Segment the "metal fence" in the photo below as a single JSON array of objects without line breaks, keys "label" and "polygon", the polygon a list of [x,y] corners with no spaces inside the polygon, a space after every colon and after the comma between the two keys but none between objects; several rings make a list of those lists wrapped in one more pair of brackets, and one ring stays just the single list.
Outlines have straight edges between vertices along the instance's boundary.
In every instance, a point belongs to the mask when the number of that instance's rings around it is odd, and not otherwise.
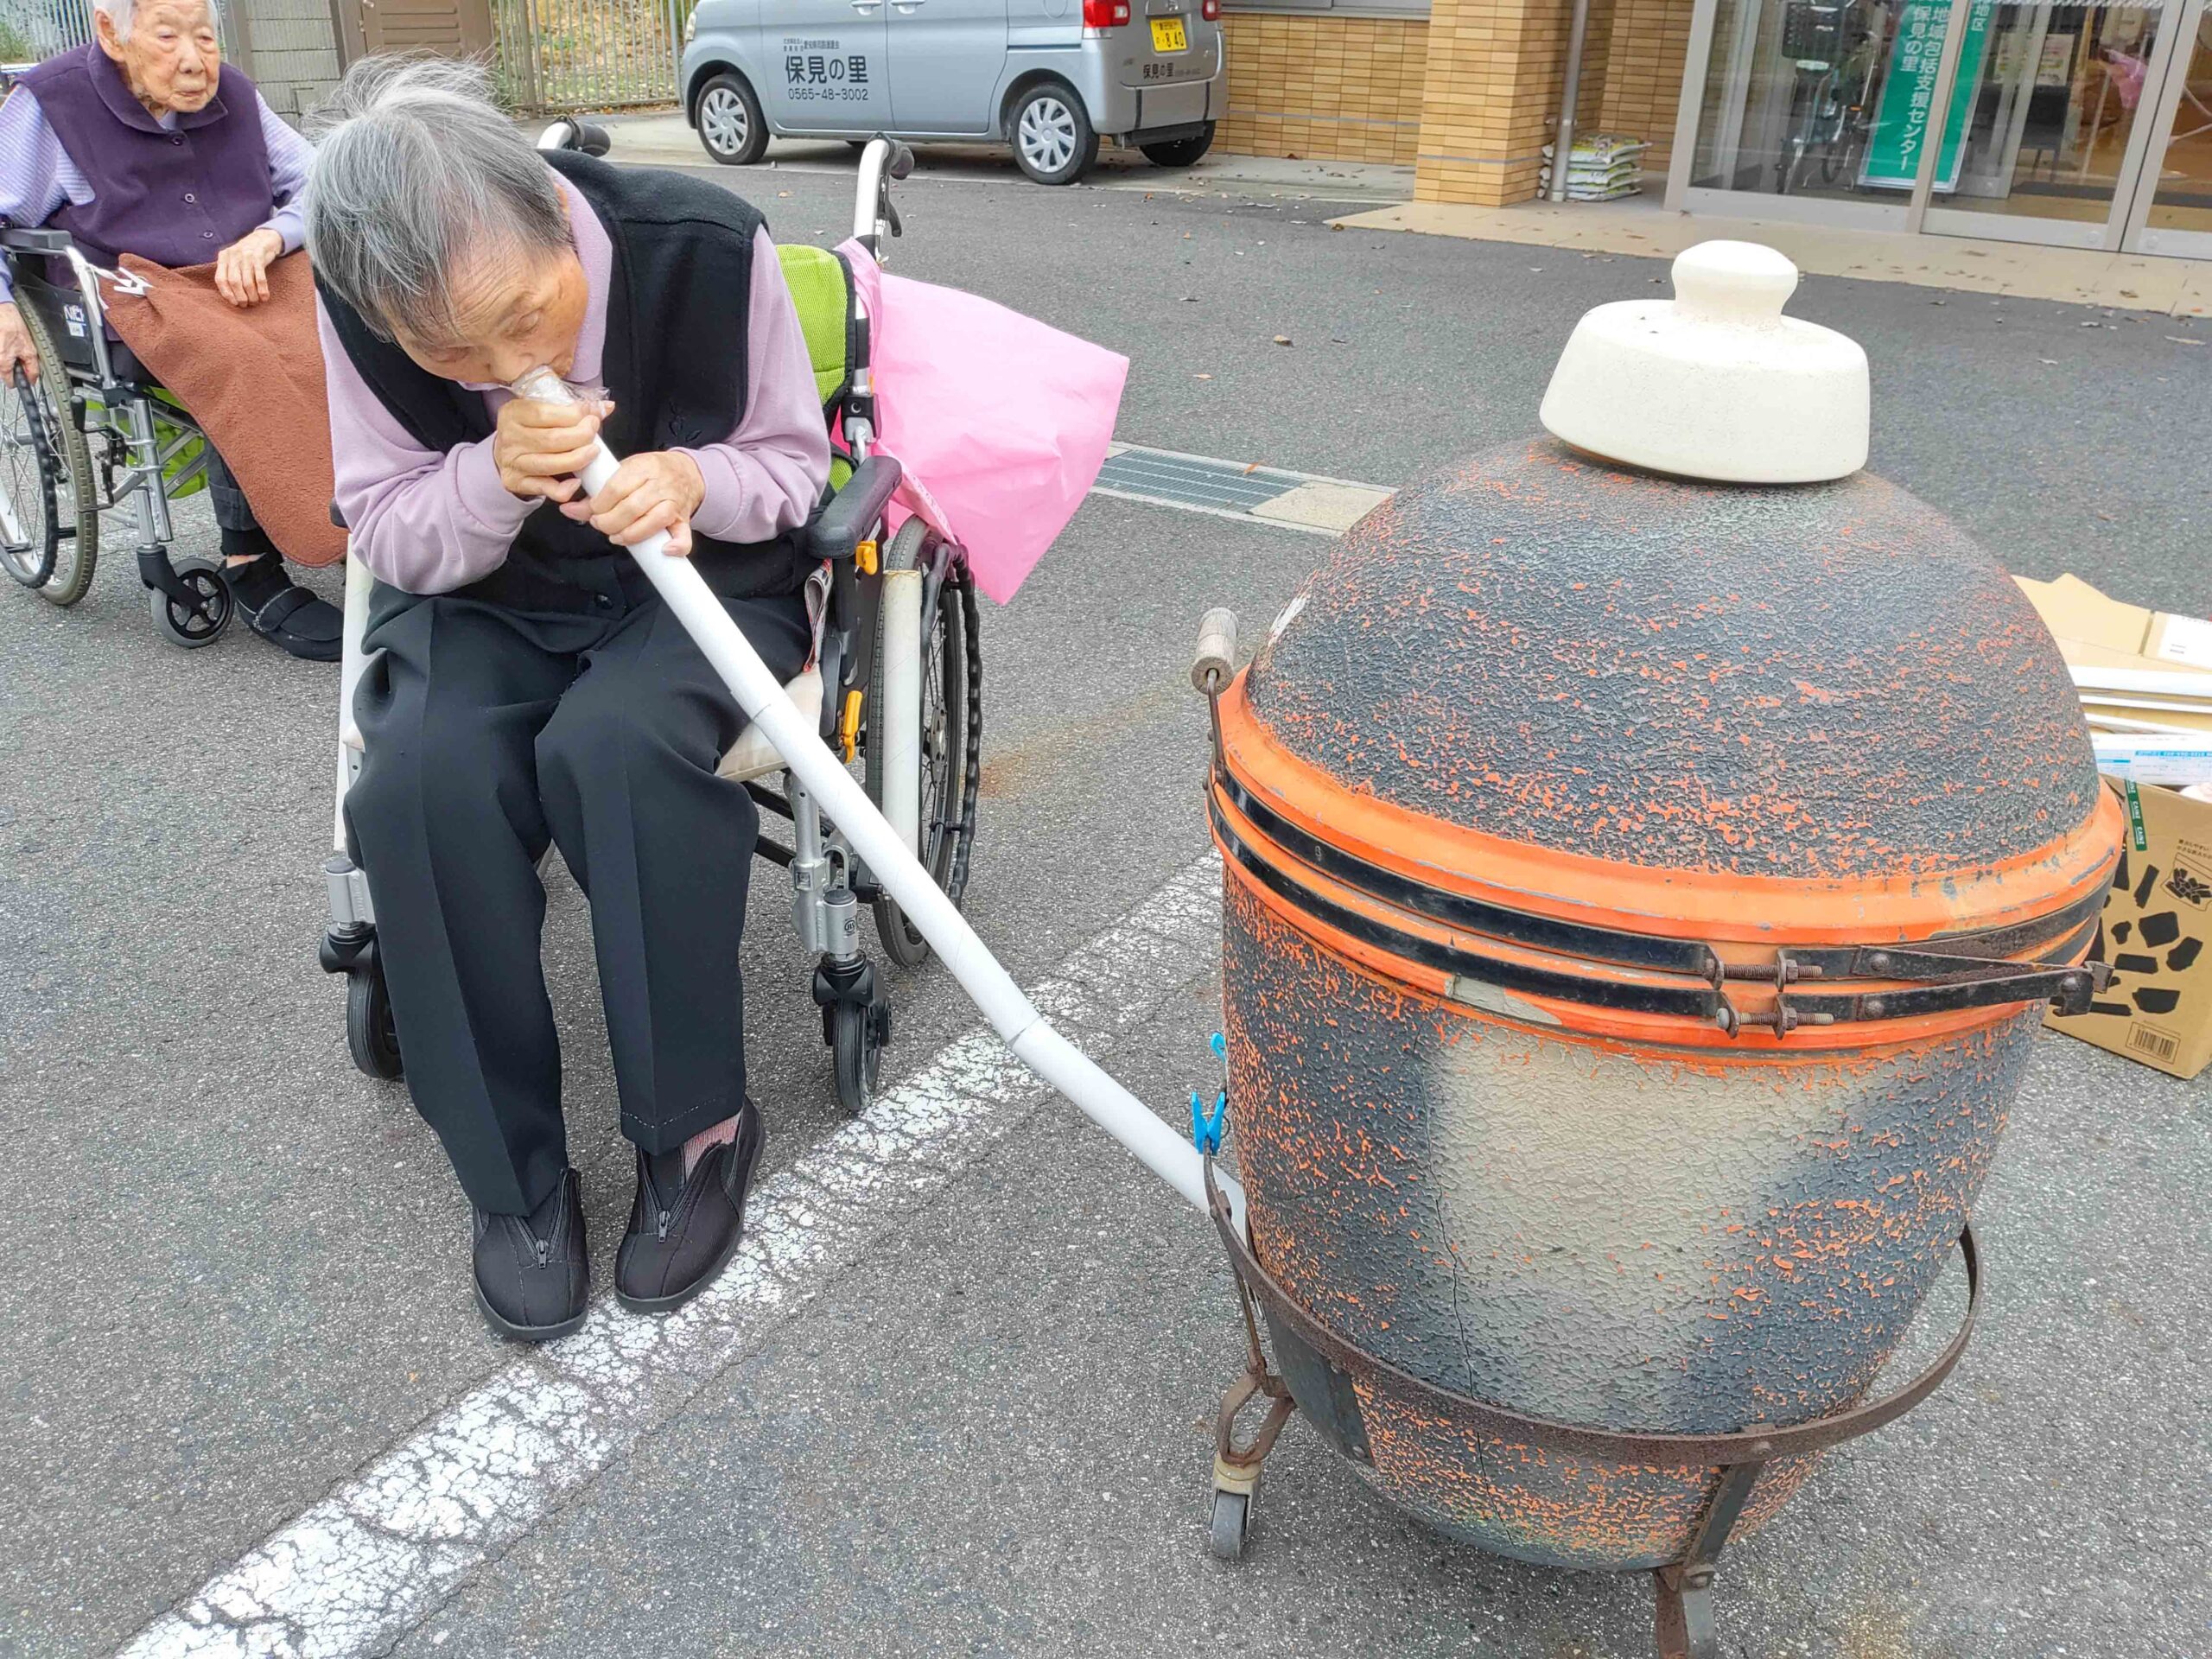
[{"label": "metal fence", "polygon": [[[35,63],[89,42],[94,38],[90,0],[0,0],[0,66]],[[237,60],[236,37],[228,5],[217,6],[217,28],[226,60]]]},{"label": "metal fence", "polygon": [[36,62],[89,41],[93,38],[88,0],[0,0],[0,63]]},{"label": "metal fence", "polygon": [[496,68],[505,98],[519,111],[550,113],[664,105],[675,102],[677,60],[682,28],[696,0],[493,0]]}]

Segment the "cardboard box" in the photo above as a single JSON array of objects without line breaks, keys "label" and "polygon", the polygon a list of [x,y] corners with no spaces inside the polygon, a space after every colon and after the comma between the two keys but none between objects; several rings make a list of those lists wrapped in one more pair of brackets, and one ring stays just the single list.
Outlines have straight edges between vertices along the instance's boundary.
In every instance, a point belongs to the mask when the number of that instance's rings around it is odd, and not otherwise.
[{"label": "cardboard box", "polygon": [[2126,808],[2122,858],[2091,955],[2113,966],[2112,981],[2086,1014],[2046,1017],[2047,1026],[2179,1077],[2192,1078],[2212,1063],[2212,803],[2154,783],[2113,775],[2135,771],[2183,782],[2197,775],[2181,749],[2203,746],[2212,728],[2212,621],[2159,613],[2117,601],[2069,573],[2050,582],[2014,577],[2049,627],[2071,669],[2098,744],[2100,768]]},{"label": "cardboard box", "polygon": [[2069,573],[2049,582],[2014,576],[2060,645],[2064,659],[2072,666],[2152,669],[2176,667],[2212,671],[2212,620],[2160,613],[2117,601]]},{"label": "cardboard box", "polygon": [[2143,784],[2176,787],[2212,782],[2212,620],[2161,613],[2118,601],[2070,573],[2050,582],[2014,577],[2050,631],[2076,682],[2077,692],[2094,741],[2100,770]]},{"label": "cardboard box", "polygon": [[2091,955],[2114,968],[2110,983],[2086,1014],[2076,1016],[2046,1015],[2047,1026],[2186,1080],[2212,1064],[2212,803],[2158,786],[2107,781],[2126,808],[2121,861]]}]

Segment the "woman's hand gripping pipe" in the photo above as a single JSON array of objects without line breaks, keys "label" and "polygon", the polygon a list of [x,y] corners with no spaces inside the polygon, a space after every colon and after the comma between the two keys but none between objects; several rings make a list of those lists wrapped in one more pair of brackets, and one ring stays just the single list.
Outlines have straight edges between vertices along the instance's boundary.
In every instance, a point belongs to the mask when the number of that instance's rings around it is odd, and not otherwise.
[{"label": "woman's hand gripping pipe", "polygon": [[[758,728],[950,969],[1014,1053],[1203,1214],[1208,1210],[1200,1153],[1043,1019],[843,766],[821,741],[811,722],[800,714],[689,561],[667,553],[667,537],[659,532],[628,550]],[[549,369],[540,368],[514,382],[515,395],[549,402],[575,401],[575,395]],[[596,493],[620,463],[602,441],[582,475],[585,493]],[[1240,1185],[1217,1173],[1216,1180],[1228,1193],[1240,1232],[1244,1229],[1243,1195]]]}]

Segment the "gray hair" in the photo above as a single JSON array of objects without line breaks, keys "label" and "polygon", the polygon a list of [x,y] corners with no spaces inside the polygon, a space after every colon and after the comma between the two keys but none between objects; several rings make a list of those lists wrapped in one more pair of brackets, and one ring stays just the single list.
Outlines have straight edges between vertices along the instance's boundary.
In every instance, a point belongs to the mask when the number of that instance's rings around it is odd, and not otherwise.
[{"label": "gray hair", "polygon": [[421,340],[455,338],[451,281],[467,257],[491,249],[543,256],[571,246],[559,183],[531,144],[493,102],[489,76],[479,63],[418,55],[383,55],[357,60],[308,124],[318,146],[305,196],[306,243],[318,278],[385,339],[396,327]]},{"label": "gray hair", "polygon": [[[135,0],[91,0],[93,11],[110,17],[118,40],[128,39],[135,17]],[[205,0],[211,21],[219,28],[220,12],[216,0]]]}]

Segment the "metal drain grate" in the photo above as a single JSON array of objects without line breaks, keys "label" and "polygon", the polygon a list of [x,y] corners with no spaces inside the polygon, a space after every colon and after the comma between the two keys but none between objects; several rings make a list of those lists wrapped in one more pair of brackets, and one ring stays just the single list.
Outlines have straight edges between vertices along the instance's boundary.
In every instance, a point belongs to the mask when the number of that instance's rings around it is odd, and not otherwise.
[{"label": "metal drain grate", "polygon": [[1172,505],[1245,513],[1280,497],[1306,481],[1302,475],[1264,467],[1249,468],[1242,463],[1132,448],[1109,457],[1096,479],[1094,488]]}]

